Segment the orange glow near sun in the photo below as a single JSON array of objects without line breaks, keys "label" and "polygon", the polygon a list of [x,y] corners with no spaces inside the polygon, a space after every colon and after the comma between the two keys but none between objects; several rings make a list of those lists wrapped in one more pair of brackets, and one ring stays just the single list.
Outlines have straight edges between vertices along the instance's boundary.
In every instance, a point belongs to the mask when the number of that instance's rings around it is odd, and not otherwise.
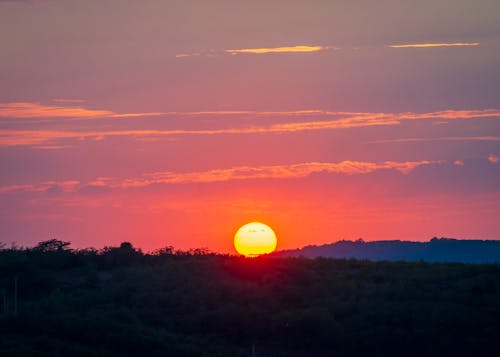
[{"label": "orange glow near sun", "polygon": [[234,241],[235,248],[238,253],[248,257],[255,257],[263,254],[267,254],[272,252],[276,249],[277,239],[273,230],[268,226],[262,223],[256,222],[252,222],[242,226],[235,234]]}]

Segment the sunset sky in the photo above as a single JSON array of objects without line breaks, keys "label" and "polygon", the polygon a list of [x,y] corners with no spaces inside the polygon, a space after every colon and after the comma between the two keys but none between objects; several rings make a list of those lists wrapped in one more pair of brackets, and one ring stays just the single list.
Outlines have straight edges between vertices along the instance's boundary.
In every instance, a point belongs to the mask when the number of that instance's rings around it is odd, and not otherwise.
[{"label": "sunset sky", "polygon": [[182,249],[205,247],[215,251],[235,254],[232,237],[241,224],[258,220],[271,226],[278,237],[278,250],[359,238],[370,240],[394,239],[423,241],[435,236],[477,239],[500,239],[500,8],[499,0],[422,0],[418,1],[282,0],[227,1],[185,0],[0,0],[0,242],[29,246],[52,237],[72,242],[74,247],[104,247],[129,241],[146,251],[169,245]]}]

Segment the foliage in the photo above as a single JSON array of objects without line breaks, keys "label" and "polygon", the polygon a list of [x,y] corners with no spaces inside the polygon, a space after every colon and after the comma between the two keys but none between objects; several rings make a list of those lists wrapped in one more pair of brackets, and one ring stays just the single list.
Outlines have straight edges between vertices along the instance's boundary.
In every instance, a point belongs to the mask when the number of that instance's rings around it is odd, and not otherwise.
[{"label": "foliage", "polygon": [[50,239],[52,240],[43,241],[38,243],[33,249],[36,250],[44,252],[49,252],[60,251],[69,250],[69,245],[71,244],[70,242],[66,242],[56,239]]},{"label": "foliage", "polygon": [[431,355],[480,356],[500,355],[500,265],[432,264],[420,262],[378,262],[338,259],[281,258],[268,256],[251,259],[210,253],[203,250],[180,252],[170,247],[146,255],[125,242],[119,247],[109,247],[102,250],[69,250],[67,245],[54,249],[0,249],[0,288],[5,288],[11,304],[13,276],[17,276],[19,284],[19,316],[14,316],[7,311],[0,318],[0,356],[248,356],[254,343],[257,356],[412,356]]}]

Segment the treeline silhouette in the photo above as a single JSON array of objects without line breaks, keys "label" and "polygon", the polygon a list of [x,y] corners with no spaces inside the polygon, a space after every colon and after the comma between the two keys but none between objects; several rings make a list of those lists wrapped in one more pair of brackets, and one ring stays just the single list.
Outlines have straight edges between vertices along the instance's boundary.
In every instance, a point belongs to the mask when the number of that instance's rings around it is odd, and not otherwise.
[{"label": "treeline silhouette", "polygon": [[378,261],[382,260],[397,261],[451,262],[472,263],[500,263],[500,240],[461,240],[450,238],[434,238],[427,242],[418,242],[394,240],[365,242],[361,239],[354,241],[343,240],[335,243],[317,246],[312,245],[297,249],[280,251],[273,254],[276,256],[285,257],[302,256],[310,258],[322,257],[367,259]]},{"label": "treeline silhouette", "polygon": [[[251,356],[253,350],[256,356],[500,356],[500,266],[493,264],[432,264],[421,262],[375,262],[355,260],[318,258],[283,258],[268,256],[250,259],[236,256],[215,254],[203,250],[177,251],[170,246],[147,255],[128,243],[99,250],[92,249],[72,250],[68,242],[49,240],[30,248],[0,249],[0,287],[4,293],[0,313],[0,356]],[[13,311],[15,278],[17,282],[17,311]]]}]

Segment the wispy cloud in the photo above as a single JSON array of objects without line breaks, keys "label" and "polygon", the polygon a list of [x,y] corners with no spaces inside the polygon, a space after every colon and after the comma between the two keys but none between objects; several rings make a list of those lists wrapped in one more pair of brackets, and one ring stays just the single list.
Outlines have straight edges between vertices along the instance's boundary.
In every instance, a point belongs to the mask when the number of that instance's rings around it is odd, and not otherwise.
[{"label": "wispy cloud", "polygon": [[424,43],[402,44],[396,44],[390,45],[387,47],[394,48],[423,48],[444,47],[471,47],[478,46],[481,44],[478,42],[458,42],[456,43]]},{"label": "wispy cloud", "polygon": [[25,184],[11,185],[0,187],[0,194],[20,191],[29,192],[74,192],[77,188],[80,182],[75,180],[68,180],[66,181],[46,181],[36,184]]},{"label": "wispy cloud", "polygon": [[13,103],[0,103],[0,118],[101,118],[105,117],[109,118],[130,117],[138,117],[163,114],[158,112],[142,113],[118,113],[108,110],[103,110],[89,109],[79,106],[72,106],[50,105],[26,102],[15,102]]},{"label": "wispy cloud", "polygon": [[402,119],[451,119],[449,120],[458,119],[470,119],[488,117],[495,117],[500,116],[500,109],[493,109],[471,110],[452,110],[451,109],[447,110],[439,111],[427,113],[401,113],[397,115]]},{"label": "wispy cloud", "polygon": [[171,136],[190,135],[231,135],[254,134],[266,134],[294,132],[363,127],[382,125],[394,125],[399,124],[398,120],[385,118],[384,116],[374,115],[363,115],[333,120],[300,122],[277,124],[266,126],[256,126],[240,128],[189,130],[182,129],[172,130],[112,130],[90,131],[67,131],[45,130],[0,130],[0,146],[37,145],[42,145],[59,140],[69,139],[84,140],[88,139],[93,140],[101,140],[107,137],[116,137],[147,138],[152,139]]},{"label": "wispy cloud", "polygon": [[316,46],[299,45],[295,46],[276,47],[264,48],[256,48],[234,49],[230,49],[223,51],[230,54],[258,54],[281,53],[306,53],[323,51],[330,50],[334,50],[337,48],[333,46]]},{"label": "wispy cloud", "polygon": [[[101,140],[108,137],[129,137],[135,139],[154,139],[171,136],[192,135],[231,135],[254,134],[275,134],[309,131],[343,129],[376,126],[398,125],[405,121],[422,120],[463,120],[485,118],[491,118],[500,119],[500,110],[462,110],[456,111],[450,110],[427,113],[346,113],[310,110],[291,112],[249,112],[248,117],[253,118],[257,115],[267,115],[280,117],[295,116],[295,117],[317,115],[323,115],[328,119],[299,121],[256,126],[203,129],[173,129],[169,130],[149,129],[119,130],[62,131],[58,130],[28,130],[10,129],[0,130],[0,146],[35,145],[50,146],[54,148],[62,144],[57,141],[70,139],[77,140]],[[487,136],[480,137],[434,138],[414,138],[392,139],[397,141],[460,140],[484,140],[495,141],[497,137]],[[125,117],[147,115],[143,114],[111,114],[111,117]],[[185,115],[204,115],[208,112],[189,112]],[[390,141],[375,141],[378,142],[389,142]]]},{"label": "wispy cloud", "polygon": [[500,141],[500,137],[492,136],[471,136],[467,137],[430,137],[424,138],[426,137],[418,138],[402,138],[382,140],[370,141],[369,143],[375,144],[386,143],[395,143],[418,142],[422,142],[445,141]]},{"label": "wispy cloud", "polygon": [[[175,55],[176,58],[197,57],[214,57],[228,54],[233,55],[250,54],[254,55],[265,54],[279,54],[302,53],[311,53],[323,51],[342,50],[341,48],[329,45],[325,46],[321,45],[295,45],[293,46],[265,47],[248,48],[217,50],[208,50],[189,53],[180,53]],[[434,42],[432,43],[413,43],[391,44],[383,47],[398,49],[405,48],[434,48],[457,47],[476,47],[481,45],[480,42],[458,42],[446,43]],[[374,47],[354,47],[352,48],[344,48],[344,50],[370,50]]]},{"label": "wispy cloud", "polygon": [[23,191],[32,192],[45,192],[49,191],[64,192],[75,192],[84,187],[91,187],[120,189],[146,187],[151,185],[164,184],[212,183],[238,180],[261,179],[290,179],[303,178],[315,173],[331,173],[351,175],[372,173],[381,170],[396,170],[404,174],[408,174],[417,167],[426,165],[443,163],[443,161],[424,161],[414,161],[396,162],[392,161],[380,162],[343,161],[335,163],[331,162],[310,162],[286,165],[256,166],[245,166],[184,173],[179,173],[167,171],[148,173],[138,177],[119,179],[104,177],[100,177],[90,182],[83,184],[78,181],[48,181],[37,184],[13,185],[0,187],[0,193],[7,193]]},{"label": "wispy cloud", "polygon": [[289,111],[269,111],[235,110],[203,111],[187,111],[181,112],[177,111],[161,112],[119,113],[105,109],[91,109],[80,106],[71,105],[71,104],[84,103],[86,100],[78,99],[52,99],[52,101],[61,104],[55,105],[27,102],[22,102],[0,103],[0,118],[66,118],[70,117],[79,118],[123,118],[164,115],[165,116],[188,116],[192,117],[201,116],[257,116],[261,117],[266,116],[310,116],[314,115],[329,116],[350,115],[365,114],[367,113],[345,112],[335,112],[316,109],[312,109]]},{"label": "wispy cloud", "polygon": [[196,57],[211,57],[223,55],[256,54],[273,54],[296,53],[312,53],[316,52],[334,50],[338,50],[338,48],[334,46],[308,45],[296,45],[294,46],[268,47],[256,48],[227,49],[220,51],[212,50],[189,53],[181,53],[176,55],[175,58]]},{"label": "wispy cloud", "polygon": [[82,99],[72,99],[56,98],[57,99],[52,99],[53,102],[60,103],[83,103],[86,101]]},{"label": "wispy cloud", "polygon": [[112,131],[87,131],[83,132],[73,131],[41,130],[0,130],[0,146],[8,146],[31,145],[43,145],[42,148],[50,147],[55,150],[60,145],[44,145],[58,140],[95,140],[93,141],[101,140],[107,137],[147,137],[170,136],[191,133],[190,131],[174,130],[134,130]]},{"label": "wispy cloud", "polygon": [[190,53],[184,53],[176,54],[175,56],[176,58],[195,57],[201,57],[199,56],[208,57],[214,57],[225,53],[222,51],[223,52],[213,50],[209,50],[207,51],[196,52]]},{"label": "wispy cloud", "polygon": [[351,175],[356,174],[367,174],[379,170],[394,169],[406,174],[410,173],[416,167],[433,163],[440,163],[437,161],[420,161],[396,162],[390,161],[379,163],[371,162],[349,161],[343,161],[338,163],[324,162],[312,162],[287,165],[261,166],[245,166],[188,173],[158,172],[145,175],[141,178],[122,181],[120,185],[124,187],[133,186],[145,186],[160,183],[188,183],[217,182],[233,180],[268,178],[299,178],[306,177],[314,173],[338,173]]},{"label": "wispy cloud", "polygon": [[177,58],[194,57],[199,56],[202,54],[198,53],[179,53],[181,54],[176,54],[175,57]]}]

